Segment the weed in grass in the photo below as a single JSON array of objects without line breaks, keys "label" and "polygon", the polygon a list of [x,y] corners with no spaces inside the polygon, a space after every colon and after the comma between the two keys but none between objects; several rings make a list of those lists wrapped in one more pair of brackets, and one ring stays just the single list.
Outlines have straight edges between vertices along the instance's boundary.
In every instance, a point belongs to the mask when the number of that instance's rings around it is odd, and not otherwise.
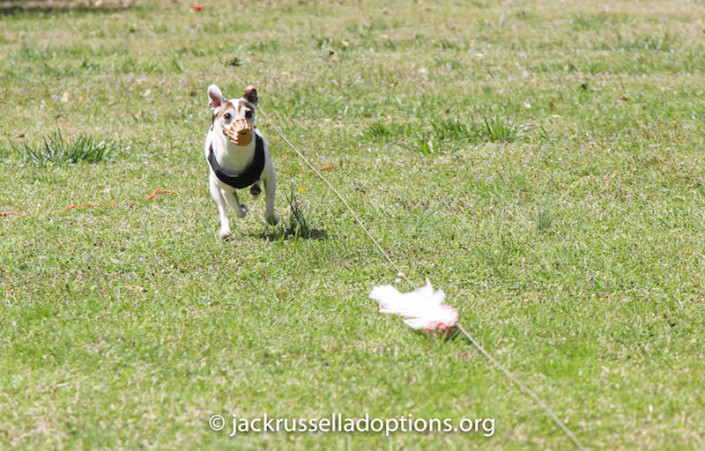
[{"label": "weed in grass", "polygon": [[270,40],[264,40],[258,41],[248,46],[251,50],[259,53],[262,52],[275,52],[281,49],[281,42],[277,39],[272,39]]},{"label": "weed in grass", "polygon": [[385,31],[390,27],[383,19],[377,18],[369,22],[352,24],[347,27],[348,32],[359,36],[365,38],[369,37],[371,33]]},{"label": "weed in grass", "polygon": [[642,35],[631,38],[624,38],[621,34],[617,34],[616,42],[612,43],[604,43],[598,47],[602,50],[610,50],[614,51],[619,50],[631,52],[638,51],[650,51],[671,52],[674,48],[674,44],[672,36],[668,34],[665,34],[659,37],[651,35]]},{"label": "weed in grass", "polygon": [[438,49],[442,51],[449,50],[463,51],[467,51],[469,47],[467,42],[456,42],[446,39],[442,39],[437,42]]},{"label": "weed in grass", "polygon": [[331,38],[323,36],[312,35],[311,34],[310,39],[315,42],[315,46],[316,48],[325,49],[329,48],[332,42],[333,42]]},{"label": "weed in grass", "polygon": [[516,124],[506,119],[498,117],[485,117],[481,123],[475,122],[464,122],[457,119],[441,120],[433,123],[429,126],[415,126],[411,124],[399,124],[388,122],[375,122],[366,128],[365,135],[373,139],[381,139],[390,143],[395,143],[406,149],[419,152],[425,155],[458,151],[467,145],[485,142],[513,142],[529,138],[531,127],[525,124]]},{"label": "weed in grass", "polygon": [[228,66],[235,67],[239,67],[243,65],[243,62],[240,57],[236,56],[233,57],[227,61],[226,65]]},{"label": "weed in grass", "polygon": [[61,166],[83,162],[91,164],[106,160],[110,157],[116,155],[120,149],[120,145],[112,141],[98,140],[90,136],[81,135],[74,140],[64,138],[59,130],[53,134],[43,139],[43,144],[38,145],[32,144],[11,145],[13,152],[21,156],[26,163],[37,165],[53,164]]},{"label": "weed in grass", "polygon": [[572,73],[577,71],[577,67],[571,63],[565,63],[561,61],[558,62],[554,61],[547,61],[543,60],[538,62],[530,67],[533,72],[546,73]]},{"label": "weed in grass", "polygon": [[475,142],[478,136],[476,124],[461,122],[456,119],[451,120],[444,120],[433,123],[433,133],[439,140],[448,141]]},{"label": "weed in grass", "polygon": [[84,59],[80,65],[81,69],[90,70],[96,70],[101,69],[99,65],[93,63],[86,59]]},{"label": "weed in grass", "polygon": [[399,142],[401,146],[410,150],[419,152],[424,155],[429,155],[435,153],[438,143],[434,143],[434,138],[430,133],[424,132],[417,132],[408,140],[402,140]]},{"label": "weed in grass", "polygon": [[8,159],[14,152],[11,146],[3,145],[4,146],[0,146],[0,161],[4,161]]},{"label": "weed in grass", "polygon": [[484,245],[477,246],[473,248],[477,259],[483,262],[499,280],[503,280],[506,276],[506,272],[503,265],[506,254],[502,253],[498,250],[493,250],[490,245],[482,244]]},{"label": "weed in grass", "polygon": [[412,133],[412,127],[410,123],[401,124],[385,121],[380,121],[372,124],[365,129],[365,135],[373,139],[383,139],[396,141]]},{"label": "weed in grass", "polygon": [[529,125],[521,124],[515,124],[507,119],[496,116],[494,117],[487,117],[483,119],[484,127],[479,129],[479,133],[485,141],[492,142],[512,142],[526,138],[530,129]]},{"label": "weed in grass", "polygon": [[311,228],[304,212],[304,207],[301,201],[297,198],[296,194],[293,193],[286,196],[290,211],[289,220],[287,226],[284,230],[283,236],[291,236],[297,239],[304,236],[306,238],[310,236]]},{"label": "weed in grass", "polygon": [[433,153],[453,151],[457,150],[466,144],[477,143],[479,136],[476,129],[475,124],[468,124],[460,122],[456,120],[445,120],[433,123],[430,131],[420,132],[415,135],[416,140],[411,142],[407,147],[421,152],[426,155]]},{"label": "weed in grass", "polygon": [[464,69],[463,63],[459,59],[455,58],[436,58],[434,62],[437,67],[443,68],[449,71],[460,71]]},{"label": "weed in grass", "polygon": [[433,218],[436,212],[432,210],[429,210],[423,207],[417,215],[415,223],[412,229],[411,237],[414,241],[422,238],[424,231],[433,225]]},{"label": "weed in grass", "polygon": [[536,224],[536,229],[537,233],[544,233],[550,231],[554,218],[550,211],[542,207],[537,213]]},{"label": "weed in grass", "polygon": [[308,239],[321,240],[327,238],[327,231],[319,229],[312,226],[307,217],[306,209],[304,204],[294,192],[286,195],[289,215],[287,225],[275,228],[271,234],[261,234],[260,237],[265,237],[272,241],[283,240],[290,238],[296,241],[300,239]]},{"label": "weed in grass", "polygon": [[591,14],[581,14],[572,16],[571,21],[577,28],[584,30],[600,30],[607,26],[620,25],[628,23],[633,19],[628,14],[614,13],[603,13]]}]

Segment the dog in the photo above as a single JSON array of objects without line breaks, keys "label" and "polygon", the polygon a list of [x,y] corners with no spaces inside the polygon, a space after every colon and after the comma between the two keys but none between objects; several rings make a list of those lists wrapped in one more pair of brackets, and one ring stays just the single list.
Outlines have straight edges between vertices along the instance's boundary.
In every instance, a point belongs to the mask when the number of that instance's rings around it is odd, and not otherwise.
[{"label": "dog", "polygon": [[220,222],[218,237],[223,240],[231,237],[230,219],[226,206],[226,202],[239,218],[244,218],[247,212],[247,207],[239,201],[237,190],[249,187],[254,199],[261,193],[261,183],[266,191],[266,204],[265,219],[267,223],[273,226],[280,222],[274,210],[276,183],[275,170],[270,156],[268,143],[256,127],[255,114],[258,102],[257,89],[253,86],[246,87],[242,98],[227,100],[215,84],[208,87],[207,93],[210,107],[212,111],[212,124],[207,135],[205,145],[205,155],[210,169],[209,182],[210,193],[217,205]]}]

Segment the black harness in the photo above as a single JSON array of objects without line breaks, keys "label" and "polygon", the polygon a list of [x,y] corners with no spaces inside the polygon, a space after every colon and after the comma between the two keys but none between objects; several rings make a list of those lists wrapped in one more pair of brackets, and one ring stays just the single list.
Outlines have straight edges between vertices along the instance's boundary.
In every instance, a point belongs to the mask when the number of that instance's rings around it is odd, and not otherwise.
[{"label": "black harness", "polygon": [[217,178],[223,183],[237,189],[242,189],[252,185],[259,180],[264,168],[265,163],[264,142],[262,138],[257,134],[255,134],[256,145],[253,159],[249,165],[240,173],[234,173],[228,172],[219,165],[213,151],[212,142],[209,149],[208,160],[209,164]]}]

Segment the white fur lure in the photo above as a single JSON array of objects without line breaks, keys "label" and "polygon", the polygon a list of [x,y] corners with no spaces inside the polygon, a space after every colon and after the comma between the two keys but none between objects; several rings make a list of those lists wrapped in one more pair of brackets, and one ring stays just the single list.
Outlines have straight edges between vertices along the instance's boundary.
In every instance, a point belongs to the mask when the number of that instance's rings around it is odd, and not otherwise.
[{"label": "white fur lure", "polygon": [[452,332],[457,328],[459,317],[458,313],[454,307],[443,303],[446,294],[441,290],[434,291],[430,281],[426,278],[426,285],[411,292],[401,293],[394,287],[390,285],[376,286],[371,291],[369,297],[378,302],[381,312],[399,315],[405,318],[404,322],[415,330],[422,330],[427,333]]}]

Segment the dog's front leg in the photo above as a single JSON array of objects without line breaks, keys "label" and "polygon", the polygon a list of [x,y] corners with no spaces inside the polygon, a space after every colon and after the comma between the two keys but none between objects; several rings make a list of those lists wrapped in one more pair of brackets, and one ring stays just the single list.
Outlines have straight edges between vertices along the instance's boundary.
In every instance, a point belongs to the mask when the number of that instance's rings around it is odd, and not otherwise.
[{"label": "dog's front leg", "polygon": [[209,183],[209,188],[212,196],[217,205],[220,222],[220,229],[218,233],[219,238],[224,240],[231,236],[230,222],[230,218],[227,212],[225,201],[221,193],[221,190],[211,174],[211,179]]},{"label": "dog's front leg", "polygon": [[245,218],[247,211],[247,207],[239,202],[239,199],[235,190],[222,190],[223,195],[226,201],[230,206],[233,210],[238,218]]},{"label": "dog's front leg", "polygon": [[276,179],[275,175],[272,171],[268,176],[268,177],[263,180],[266,193],[266,206],[265,219],[268,224],[274,226],[279,222],[279,218],[276,215],[274,209],[275,194],[276,188]]}]

